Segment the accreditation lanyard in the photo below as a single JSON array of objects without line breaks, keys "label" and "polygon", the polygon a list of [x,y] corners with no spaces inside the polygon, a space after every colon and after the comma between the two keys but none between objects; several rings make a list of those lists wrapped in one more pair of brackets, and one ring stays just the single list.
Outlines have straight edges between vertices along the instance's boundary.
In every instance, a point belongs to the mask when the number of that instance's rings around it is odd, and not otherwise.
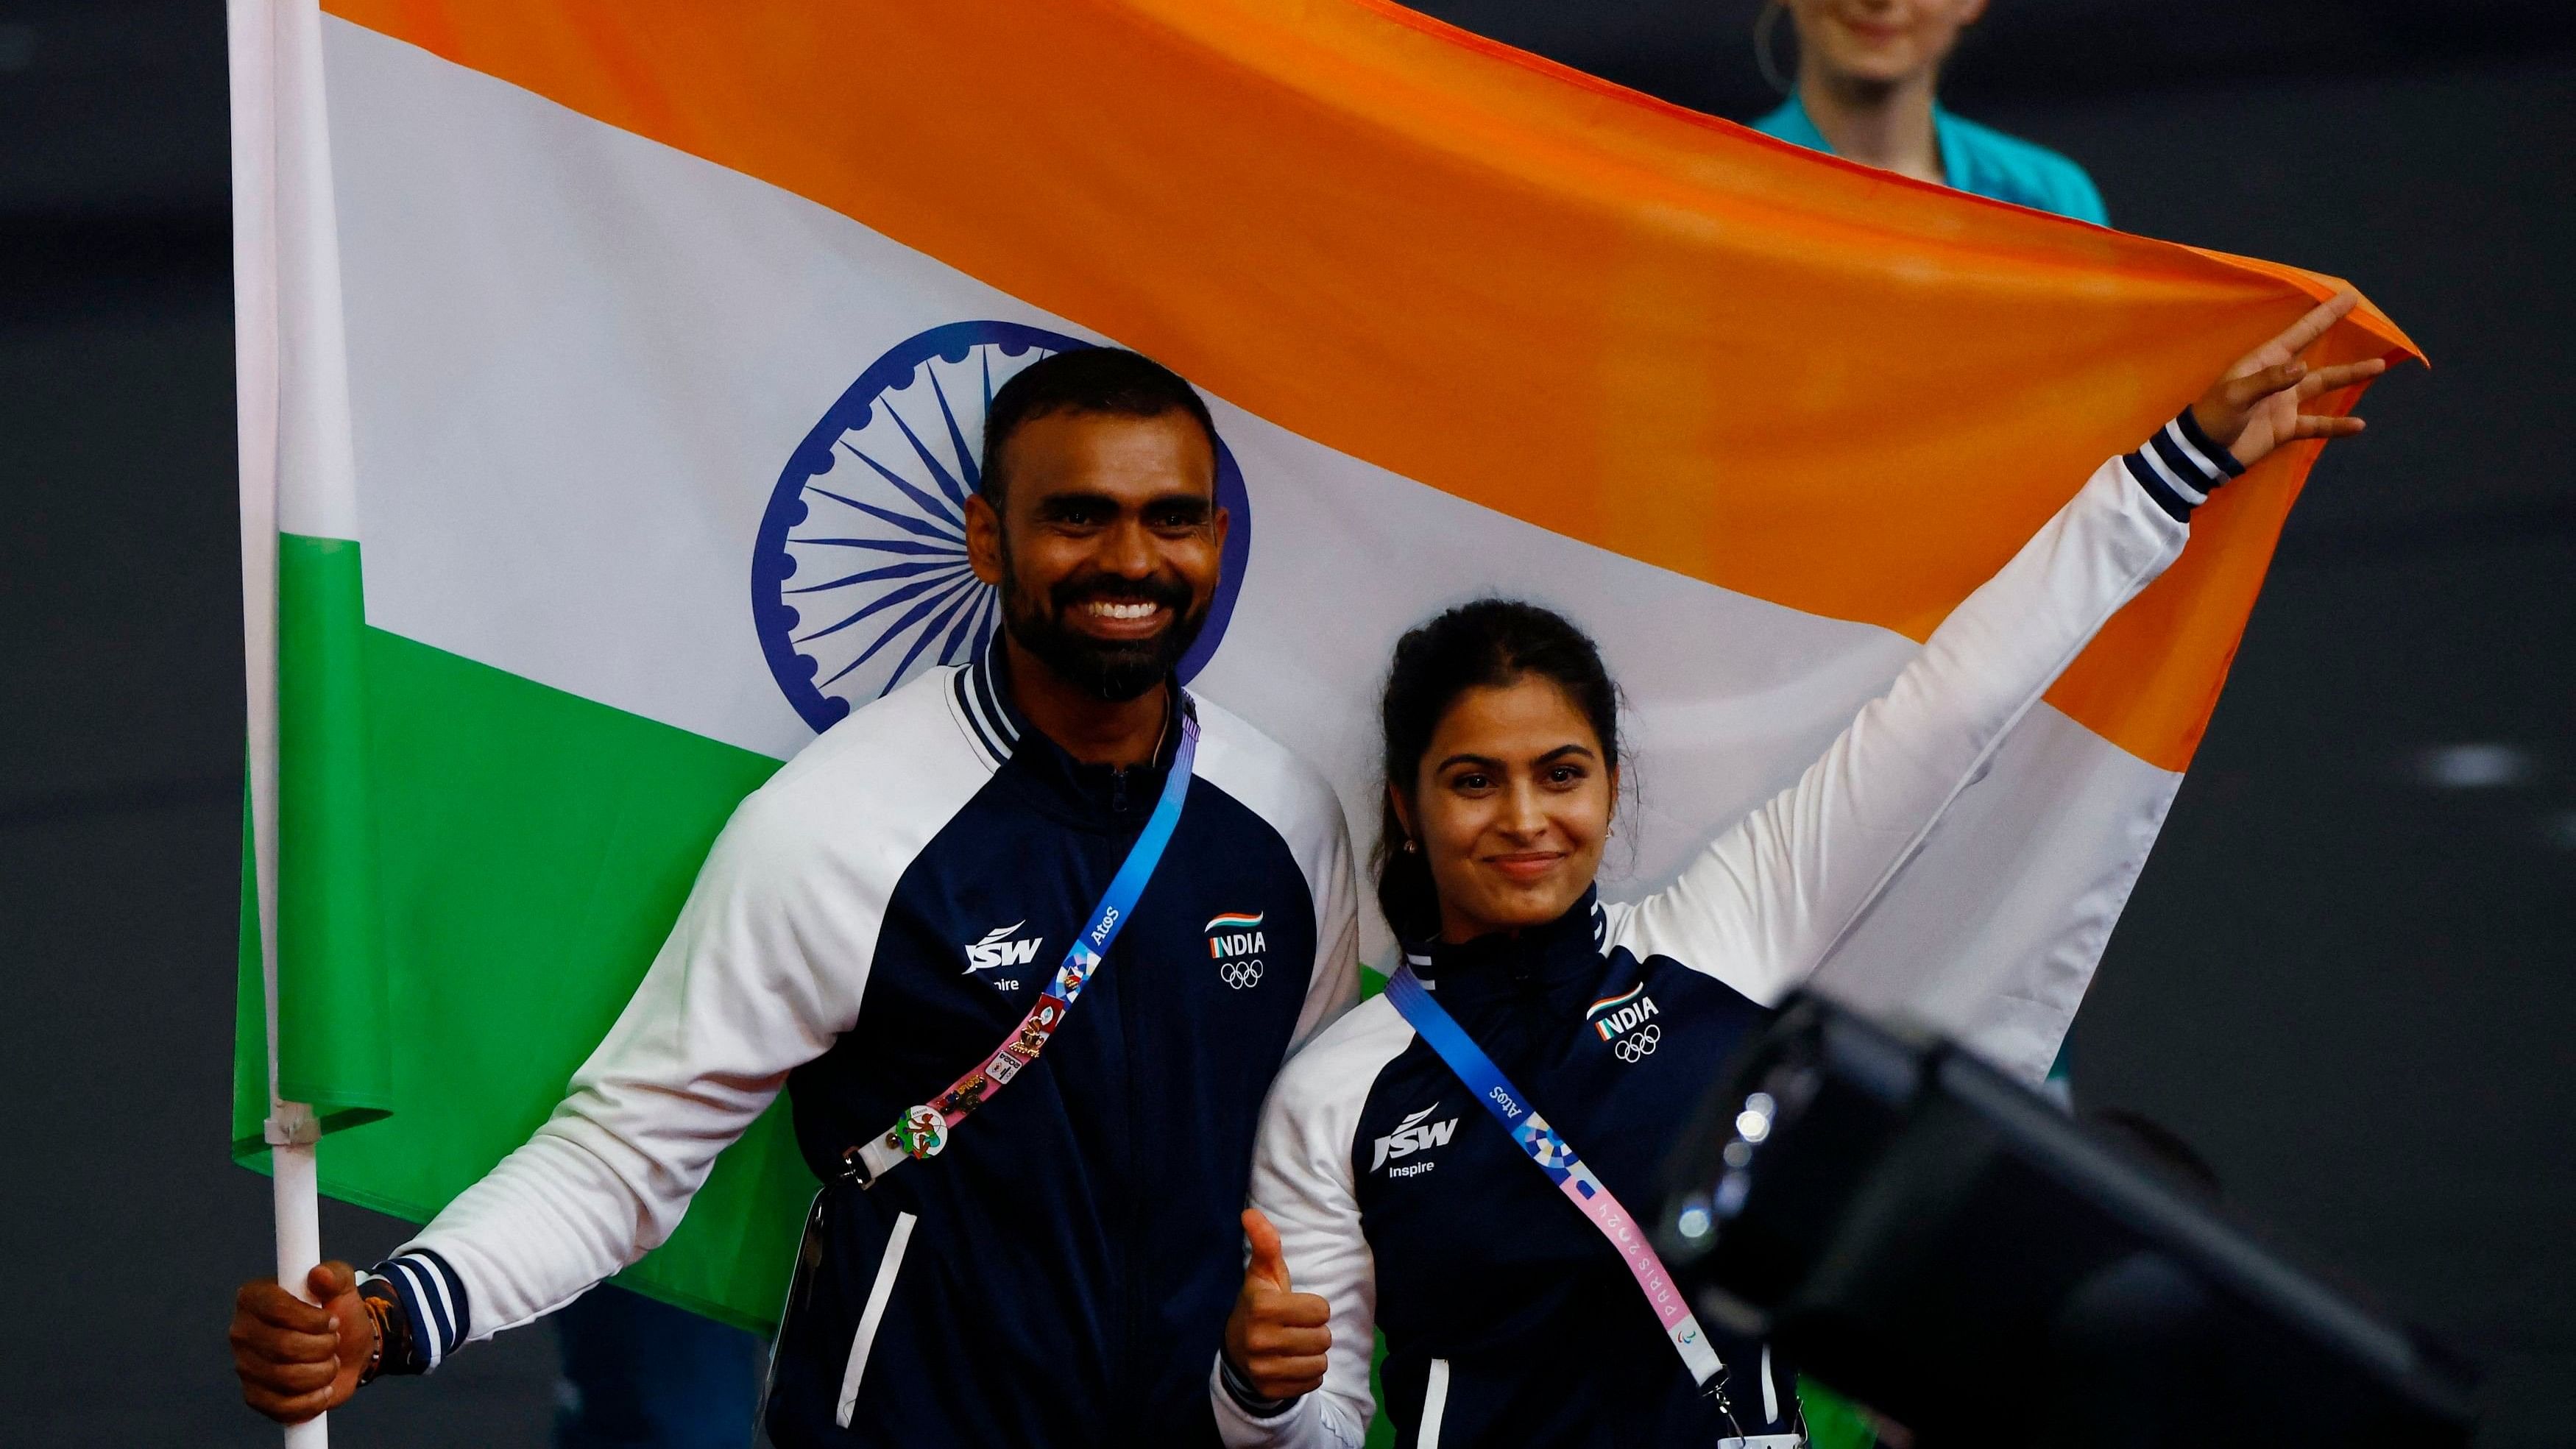
[{"label": "accreditation lanyard", "polygon": [[887,1132],[842,1154],[851,1176],[864,1188],[906,1158],[929,1158],[943,1150],[952,1129],[1039,1057],[1126,924],[1177,828],[1192,777],[1199,727],[1185,695],[1180,710],[1181,736],[1156,806],[1042,995],[995,1051],[928,1102],[908,1109]]},{"label": "accreditation lanyard", "polygon": [[1558,1188],[1617,1250],[1696,1384],[1709,1385],[1725,1368],[1674,1283],[1631,1216],[1564,1139],[1529,1104],[1529,1100],[1446,1011],[1407,964],[1389,980],[1385,994],[1398,1011]]}]

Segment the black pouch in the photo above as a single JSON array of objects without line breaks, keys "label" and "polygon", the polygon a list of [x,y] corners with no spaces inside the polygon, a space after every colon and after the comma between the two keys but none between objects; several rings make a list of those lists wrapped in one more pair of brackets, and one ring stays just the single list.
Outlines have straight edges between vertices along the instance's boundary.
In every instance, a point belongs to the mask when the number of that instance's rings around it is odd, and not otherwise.
[{"label": "black pouch", "polygon": [[780,1353],[799,1314],[807,1310],[813,1283],[823,1259],[827,1198],[837,1184],[827,1184],[818,1190],[809,1208],[788,1290],[772,1342],[754,1415],[754,1439],[766,1423],[776,1380]]}]

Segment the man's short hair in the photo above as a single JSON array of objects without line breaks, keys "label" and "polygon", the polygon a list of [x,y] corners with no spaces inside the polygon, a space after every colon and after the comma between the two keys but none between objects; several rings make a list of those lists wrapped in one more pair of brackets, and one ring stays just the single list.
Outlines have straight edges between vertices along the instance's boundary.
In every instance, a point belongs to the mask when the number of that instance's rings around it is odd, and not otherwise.
[{"label": "man's short hair", "polygon": [[1208,407],[1187,381],[1172,371],[1134,351],[1102,347],[1061,352],[1038,360],[1006,381],[993,397],[986,413],[979,490],[998,510],[1004,501],[1004,443],[1028,421],[1059,413],[1096,413],[1139,418],[1159,417],[1177,411],[1188,413],[1206,436],[1213,459],[1220,448]]}]

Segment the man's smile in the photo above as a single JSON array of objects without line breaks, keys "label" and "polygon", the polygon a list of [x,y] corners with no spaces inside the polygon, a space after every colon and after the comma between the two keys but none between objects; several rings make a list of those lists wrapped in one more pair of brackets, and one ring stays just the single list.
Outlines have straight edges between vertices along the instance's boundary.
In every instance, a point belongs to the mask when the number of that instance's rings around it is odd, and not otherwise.
[{"label": "man's smile", "polygon": [[1153,601],[1104,598],[1093,598],[1069,611],[1085,633],[1097,638],[1127,640],[1152,638],[1166,626],[1172,612],[1164,605]]}]

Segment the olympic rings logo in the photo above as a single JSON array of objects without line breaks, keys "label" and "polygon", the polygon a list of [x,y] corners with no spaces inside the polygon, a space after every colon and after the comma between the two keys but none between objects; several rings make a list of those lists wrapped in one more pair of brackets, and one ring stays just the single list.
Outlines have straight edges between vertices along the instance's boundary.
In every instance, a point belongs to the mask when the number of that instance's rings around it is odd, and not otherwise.
[{"label": "olympic rings logo", "polygon": [[1229,988],[1239,990],[1252,988],[1261,981],[1263,974],[1263,963],[1258,959],[1227,962],[1219,967],[1220,978]]},{"label": "olympic rings logo", "polygon": [[1641,1029],[1619,1040],[1614,1046],[1614,1053],[1622,1063],[1633,1063],[1655,1051],[1660,1041],[1660,1028],[1658,1024],[1649,1023]]}]

